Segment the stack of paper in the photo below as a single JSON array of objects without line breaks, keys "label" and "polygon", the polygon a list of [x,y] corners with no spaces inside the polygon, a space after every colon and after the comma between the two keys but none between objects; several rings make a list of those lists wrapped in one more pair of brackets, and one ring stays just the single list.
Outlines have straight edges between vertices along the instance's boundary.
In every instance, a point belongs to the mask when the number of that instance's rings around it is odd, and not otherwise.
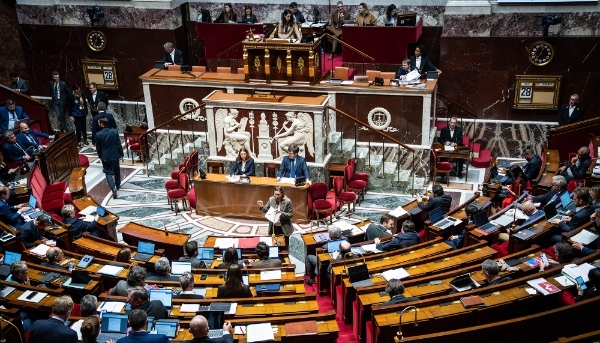
[{"label": "stack of paper", "polygon": [[96,272],[99,274],[101,274],[113,276],[117,276],[124,268],[120,266],[108,265],[106,265]]},{"label": "stack of paper", "polygon": [[383,251],[377,249],[376,246],[376,244],[366,244],[361,246],[366,252],[379,253]]},{"label": "stack of paper", "polygon": [[584,263],[580,265],[569,264],[564,266],[562,270],[562,274],[574,282],[577,277],[581,276],[585,282],[589,281],[588,274],[590,270],[595,268],[594,266],[588,263]]},{"label": "stack of paper", "polygon": [[247,342],[249,343],[265,341],[270,341],[274,340],[274,336],[271,325],[270,323],[262,323],[260,324],[256,324],[248,325],[246,329],[247,329]]},{"label": "stack of paper", "polygon": [[416,80],[420,78],[420,72],[416,69],[410,72],[406,75],[406,80]]},{"label": "stack of paper", "polygon": [[30,251],[32,254],[45,257],[46,253],[50,247],[51,246],[49,246],[45,244],[40,244]]},{"label": "stack of paper", "polygon": [[96,212],[97,208],[96,206],[89,206],[84,209],[84,210],[78,212],[82,215],[90,215],[95,212]]},{"label": "stack of paper", "polygon": [[592,242],[598,238],[599,236],[590,231],[586,230],[581,230],[579,233],[571,237],[571,241],[576,242],[578,242],[584,245],[590,244]]},{"label": "stack of paper", "polygon": [[274,246],[273,240],[271,236],[261,236],[259,239],[260,242],[264,242],[265,243],[269,246]]},{"label": "stack of paper", "polygon": [[234,238],[230,238],[218,237],[220,238],[216,238],[214,246],[216,248],[222,249],[226,249],[230,247],[237,246],[238,241],[239,240]]},{"label": "stack of paper", "polygon": [[403,268],[399,268],[397,269],[389,270],[385,271],[381,274],[386,281],[389,281],[393,279],[401,279],[409,277],[411,275]]},{"label": "stack of paper", "polygon": [[261,281],[274,280],[280,280],[282,276],[282,271],[280,270],[270,270],[266,271],[261,271]]},{"label": "stack of paper", "polygon": [[272,223],[276,223],[280,222],[280,218],[281,212],[277,212],[275,208],[272,207],[271,206],[265,215],[265,218],[271,222]]},{"label": "stack of paper", "polygon": [[82,336],[80,331],[83,321],[84,320],[79,320],[75,322],[69,327],[76,332],[78,336],[78,340],[80,341],[82,340]]},{"label": "stack of paper", "polygon": [[278,181],[279,183],[294,184],[295,186],[295,178],[284,178],[286,177],[282,178]]},{"label": "stack of paper", "polygon": [[180,310],[181,313],[188,312],[194,313],[198,311],[200,306],[199,304],[185,304],[185,303],[181,305]]},{"label": "stack of paper", "polygon": [[401,206],[398,206],[397,208],[387,213],[390,215],[397,218],[401,217],[409,213]]},{"label": "stack of paper", "polygon": [[547,295],[555,293],[560,292],[560,289],[555,286],[543,278],[537,278],[539,279],[535,279],[527,281],[528,284],[538,291],[544,295]]},{"label": "stack of paper", "polygon": [[115,313],[120,313],[126,305],[126,303],[124,302],[108,301],[100,304],[98,310],[103,311]]},{"label": "stack of paper", "polygon": [[48,295],[48,293],[40,292],[29,290],[23,293],[20,297],[19,296],[17,300],[30,302],[37,303],[43,299],[44,297]]}]

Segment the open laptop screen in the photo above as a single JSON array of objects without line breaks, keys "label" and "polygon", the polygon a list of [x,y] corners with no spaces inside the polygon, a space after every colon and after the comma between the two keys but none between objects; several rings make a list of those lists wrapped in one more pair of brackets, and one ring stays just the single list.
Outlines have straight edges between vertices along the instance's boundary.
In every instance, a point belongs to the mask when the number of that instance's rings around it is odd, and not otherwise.
[{"label": "open laptop screen", "polygon": [[159,334],[163,334],[167,336],[168,338],[172,338],[176,337],[178,329],[178,325],[179,325],[178,321],[174,321],[168,320],[170,321],[157,320],[155,324],[155,329],[158,335]]},{"label": "open laptop screen", "polygon": [[28,206],[33,209],[34,208],[36,208],[37,200],[35,196],[34,195],[30,195],[29,199]]},{"label": "open laptop screen", "polygon": [[9,266],[13,263],[21,260],[21,254],[19,253],[14,252],[6,250],[5,251],[4,260],[4,264]]},{"label": "open laptop screen", "polygon": [[169,289],[151,289],[150,292],[150,301],[157,300],[161,301],[165,307],[171,307],[172,301],[172,291]]},{"label": "open laptop screen", "polygon": [[442,208],[437,208],[429,212],[428,216],[431,223],[432,224],[434,224],[442,220],[443,218]]},{"label": "open laptop screen", "polygon": [[182,262],[172,261],[171,273],[177,275],[181,275],[185,272],[191,272],[191,263],[189,262]]},{"label": "open laptop screen", "polygon": [[280,258],[279,257],[279,250],[277,246],[272,246],[274,247],[269,247],[269,258],[274,259]]},{"label": "open laptop screen", "polygon": [[152,254],[153,256],[154,252],[154,243],[148,242],[139,241],[138,244],[138,253]]},{"label": "open laptop screen", "polygon": [[128,316],[119,314],[108,313],[104,313],[102,317],[101,330],[104,333],[126,333],[128,321]]},{"label": "open laptop screen", "polygon": [[343,240],[335,240],[327,243],[327,251],[331,253],[332,252],[338,251],[340,245]]},{"label": "open laptop screen", "polygon": [[560,196],[561,204],[562,207],[566,209],[572,201],[570,195],[568,191],[564,191]]},{"label": "open laptop screen", "polygon": [[[241,248],[236,248],[237,253],[238,257],[238,260],[241,260],[242,258],[242,252]],[[222,250],[222,256],[224,259],[225,251],[226,253],[226,248],[225,250]]]},{"label": "open laptop screen", "polygon": [[199,248],[198,250],[198,254],[197,258],[203,260],[213,260],[214,258],[214,248]]}]

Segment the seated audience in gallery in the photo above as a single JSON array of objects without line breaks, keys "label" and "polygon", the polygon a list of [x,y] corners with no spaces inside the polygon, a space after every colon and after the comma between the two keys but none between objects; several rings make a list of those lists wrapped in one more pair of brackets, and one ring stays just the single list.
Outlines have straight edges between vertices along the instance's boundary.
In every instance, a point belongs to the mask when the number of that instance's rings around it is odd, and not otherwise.
[{"label": "seated audience in gallery", "polygon": [[244,13],[241,18],[242,23],[253,24],[257,23],[257,19],[255,15],[253,14],[252,7],[248,5],[244,7]]}]

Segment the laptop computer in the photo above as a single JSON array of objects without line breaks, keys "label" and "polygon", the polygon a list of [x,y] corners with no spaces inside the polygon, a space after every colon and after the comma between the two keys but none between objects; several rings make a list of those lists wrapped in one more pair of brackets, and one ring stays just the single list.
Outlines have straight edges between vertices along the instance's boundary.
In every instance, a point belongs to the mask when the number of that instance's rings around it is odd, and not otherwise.
[{"label": "laptop computer", "polygon": [[154,61],[154,68],[159,69],[166,69],[165,66],[165,62],[161,61],[163,60],[160,61],[156,60],[158,61]]},{"label": "laptop computer", "polygon": [[572,201],[571,196],[568,191],[564,191],[560,196],[561,205],[561,209],[557,210],[559,214],[565,214],[569,211],[575,212],[574,211],[576,210],[576,206],[574,202]]},{"label": "laptop computer", "polygon": [[[238,260],[242,260],[242,249],[240,248],[236,248],[237,253],[238,257]],[[224,257],[226,250],[225,248],[223,251],[222,249],[222,256],[224,259]]]},{"label": "laptop computer", "polygon": [[191,272],[192,268],[191,267],[191,263],[189,262],[184,262],[172,261],[171,270],[171,274],[176,275],[181,275],[185,272]]},{"label": "laptop computer", "polygon": [[485,211],[481,211],[474,215],[474,220],[476,224],[479,229],[489,233],[499,228],[499,225],[496,224],[489,221],[489,219]]},{"label": "laptop computer", "polygon": [[544,214],[547,220],[547,221],[551,221],[554,219],[561,219],[563,215],[564,214],[559,214],[554,204],[552,203],[551,203],[545,206],[544,207]]},{"label": "laptop computer", "polygon": [[91,279],[88,271],[81,270],[77,270],[73,269],[71,273],[71,281],[70,286],[75,287],[84,287],[88,285],[90,283]]},{"label": "laptop computer", "polygon": [[177,319],[158,319],[154,324],[154,328],[157,334],[163,334],[167,336],[167,338],[171,339],[176,337],[179,330],[180,321]]},{"label": "laptop computer", "polygon": [[5,250],[3,263],[0,267],[0,277],[1,275],[3,280],[10,275],[10,265],[15,262],[20,261],[22,256],[20,253],[13,252],[11,251]]},{"label": "laptop computer", "polygon": [[157,300],[161,301],[166,308],[171,308],[172,306],[172,290],[170,289],[150,289],[150,301]]},{"label": "laptop computer", "polygon": [[147,262],[154,254],[155,248],[155,244],[151,242],[139,241],[138,244],[137,252],[132,258],[132,260]]},{"label": "laptop computer", "polygon": [[202,248],[198,248],[198,252],[197,259],[199,259],[203,261],[207,267],[210,267],[214,261],[214,248],[204,248],[200,247]]},{"label": "laptop computer", "polygon": [[491,181],[493,182],[497,182],[503,184],[509,177],[505,175],[501,175],[499,174]]},{"label": "laptop computer", "polygon": [[121,338],[126,336],[128,320],[128,316],[124,314],[108,313],[103,313],[102,317],[101,326],[101,332],[98,336],[97,341],[100,342],[104,342],[110,340],[116,341]]},{"label": "laptop computer", "polygon": [[279,248],[276,246],[271,246],[273,247],[269,247],[269,259],[279,259]]},{"label": "laptop computer", "polygon": [[354,266],[348,267],[348,273],[350,282],[354,288],[371,286],[374,284],[370,279],[367,265],[363,263],[364,264],[359,264]]},{"label": "laptop computer", "polygon": [[455,223],[455,220],[450,218],[445,218],[443,215],[442,209],[440,208],[436,208],[428,213],[428,215],[429,219],[433,226],[434,226],[442,230],[446,229],[447,228]]},{"label": "laptop computer", "polygon": [[106,208],[102,206],[98,206],[96,210],[96,214],[101,217],[105,216],[106,212]]},{"label": "laptop computer", "polygon": [[223,330],[222,330],[224,322],[224,311],[201,311],[196,314],[201,315],[207,319],[209,329],[208,336],[210,338],[218,338],[223,336]]},{"label": "laptop computer", "polygon": [[480,285],[471,278],[469,273],[467,273],[455,277],[451,282],[450,280],[450,284],[457,292],[461,292],[480,287]]}]

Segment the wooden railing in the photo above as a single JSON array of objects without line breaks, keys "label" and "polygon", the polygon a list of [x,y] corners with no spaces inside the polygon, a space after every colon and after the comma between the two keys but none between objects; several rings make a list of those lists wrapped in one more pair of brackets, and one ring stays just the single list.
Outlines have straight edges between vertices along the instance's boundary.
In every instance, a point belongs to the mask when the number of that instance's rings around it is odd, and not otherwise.
[{"label": "wooden railing", "polygon": [[574,123],[561,126],[553,127],[548,131],[548,142],[547,144],[549,149],[558,150],[561,161],[567,161],[569,152],[575,152],[583,146],[588,146],[591,140],[594,148],[597,149],[596,143],[594,135],[600,132],[600,117],[593,118]]}]

